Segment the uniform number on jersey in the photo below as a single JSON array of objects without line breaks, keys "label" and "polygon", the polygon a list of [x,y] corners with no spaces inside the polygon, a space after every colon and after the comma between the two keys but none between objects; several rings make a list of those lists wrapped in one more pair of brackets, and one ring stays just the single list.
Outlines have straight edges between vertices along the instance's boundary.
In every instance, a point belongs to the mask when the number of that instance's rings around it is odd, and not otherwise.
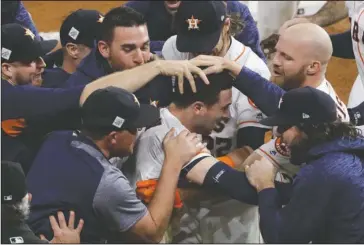
[{"label": "uniform number on jersey", "polygon": [[[223,156],[227,154],[231,151],[232,145],[232,139],[230,138],[224,138],[216,137],[215,140],[210,136],[204,136],[203,140],[207,143],[207,148],[213,153],[215,153],[214,156],[217,157]],[[213,152],[214,150],[215,148],[215,152]]]},{"label": "uniform number on jersey", "polygon": [[[359,38],[358,35],[359,31],[359,27],[358,22],[354,21],[353,30],[352,39],[357,42],[359,42]],[[363,34],[361,38],[362,43],[364,43],[364,31]]]}]

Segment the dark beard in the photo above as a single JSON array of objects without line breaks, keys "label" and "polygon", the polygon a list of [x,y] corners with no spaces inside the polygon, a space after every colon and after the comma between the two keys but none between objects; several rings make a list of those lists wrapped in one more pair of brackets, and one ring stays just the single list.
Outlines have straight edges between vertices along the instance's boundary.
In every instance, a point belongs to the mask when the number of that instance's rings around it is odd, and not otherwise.
[{"label": "dark beard", "polygon": [[306,161],[307,154],[310,148],[310,144],[308,139],[306,138],[301,138],[299,141],[295,141],[290,147],[291,154],[290,161],[293,165],[300,165]]}]

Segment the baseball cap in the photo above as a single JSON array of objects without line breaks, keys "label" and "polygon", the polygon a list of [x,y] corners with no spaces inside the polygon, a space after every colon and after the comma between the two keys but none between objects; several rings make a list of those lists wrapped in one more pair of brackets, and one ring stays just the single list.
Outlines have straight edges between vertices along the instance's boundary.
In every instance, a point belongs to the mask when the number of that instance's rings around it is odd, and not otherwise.
[{"label": "baseball cap", "polygon": [[24,198],[27,193],[26,182],[24,173],[20,164],[18,163],[6,161],[1,161],[1,188],[2,204],[14,204],[20,201]]},{"label": "baseball cap", "polygon": [[70,14],[63,22],[60,29],[60,40],[63,47],[68,43],[83,44],[93,49],[95,41],[99,38],[101,28],[101,24],[103,21],[104,16],[100,12],[96,10],[92,10],[78,9]]},{"label": "baseball cap", "polygon": [[159,121],[160,115],[159,109],[151,105],[144,104],[140,104],[135,95],[123,89],[111,86],[103,89],[99,89],[93,92],[86,100],[82,107],[82,124],[87,128],[102,128],[113,129],[119,131],[125,129],[134,129],[152,126]]},{"label": "baseball cap", "polygon": [[317,89],[308,86],[301,88],[293,89],[284,94],[280,101],[278,110],[275,115],[264,119],[260,121],[261,124],[269,126],[297,125],[303,123],[307,123],[314,124],[332,122],[337,121],[337,109],[334,100],[327,94]]},{"label": "baseball cap", "polygon": [[14,62],[18,61],[25,62],[29,62],[33,61],[42,56],[43,56],[51,51],[55,48],[58,42],[57,40],[53,40],[39,41],[35,39],[35,35],[28,29],[16,23],[9,23],[1,26],[1,54],[2,62]]},{"label": "baseball cap", "polygon": [[226,7],[223,1],[182,1],[176,14],[176,27],[177,35],[176,46],[178,51],[183,52],[211,52],[218,42],[223,28],[225,19],[227,15]]}]

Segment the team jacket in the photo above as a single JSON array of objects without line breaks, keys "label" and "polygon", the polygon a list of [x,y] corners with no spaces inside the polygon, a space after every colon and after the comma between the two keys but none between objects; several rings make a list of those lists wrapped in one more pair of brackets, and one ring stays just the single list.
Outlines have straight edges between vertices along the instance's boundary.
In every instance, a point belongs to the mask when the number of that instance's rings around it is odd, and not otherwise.
[{"label": "team jacket", "polygon": [[293,189],[289,203],[282,208],[276,189],[272,188],[266,189],[259,193],[259,202],[260,224],[262,235],[266,243],[338,243],[364,243],[364,137],[359,137],[355,139],[341,138],[312,148],[307,155],[305,166],[301,168],[294,179]]}]

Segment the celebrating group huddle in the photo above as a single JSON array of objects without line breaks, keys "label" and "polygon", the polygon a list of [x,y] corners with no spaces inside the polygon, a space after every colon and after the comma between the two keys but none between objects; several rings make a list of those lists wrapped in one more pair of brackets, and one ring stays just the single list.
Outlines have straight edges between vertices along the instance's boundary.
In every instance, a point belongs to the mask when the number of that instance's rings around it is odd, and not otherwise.
[{"label": "celebrating group huddle", "polygon": [[[93,10],[76,10],[65,19],[60,30],[62,49],[52,52],[56,42],[39,40],[29,30],[18,24],[2,24],[2,222],[3,242],[10,243],[20,237],[26,243],[50,242],[57,243],[130,243],[134,242],[175,243],[364,243],[364,136],[359,126],[363,124],[363,104],[348,110],[324,75],[333,52],[330,37],[324,29],[313,23],[298,23],[281,30],[271,70],[255,46],[251,48],[236,38],[237,22],[229,11],[243,3],[220,1],[169,1],[149,5],[156,11],[159,6],[172,15],[175,34],[161,41],[150,33],[149,16],[134,10],[132,1],[125,6],[112,9],[105,15]],[[20,208],[30,204],[32,211],[22,212]],[[58,223],[54,217],[57,212]]]}]

